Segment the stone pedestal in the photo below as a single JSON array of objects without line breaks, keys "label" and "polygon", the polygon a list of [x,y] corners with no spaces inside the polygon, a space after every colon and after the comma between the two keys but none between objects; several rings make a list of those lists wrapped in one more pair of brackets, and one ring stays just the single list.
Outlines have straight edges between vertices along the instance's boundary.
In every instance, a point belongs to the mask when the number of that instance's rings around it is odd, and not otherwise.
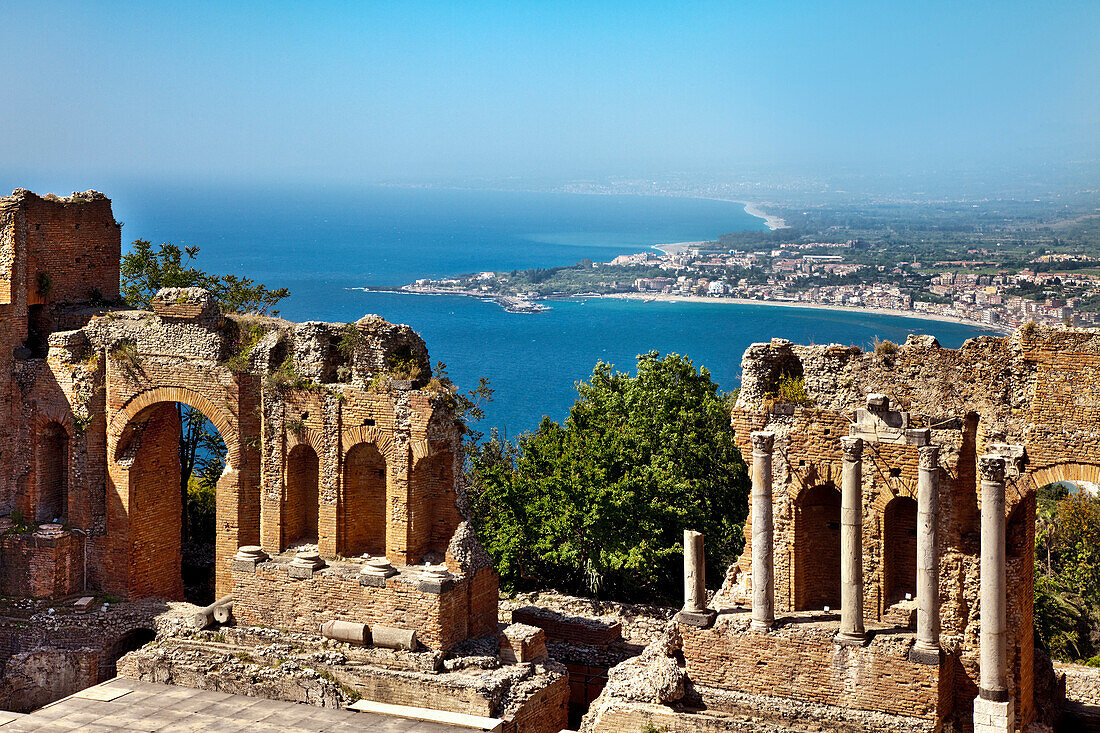
[{"label": "stone pedestal", "polygon": [[705,567],[705,558],[702,533],[690,530],[684,530],[684,592],[685,600],[683,609],[675,616],[678,622],[701,627],[711,626],[717,613],[706,608]]},{"label": "stone pedestal", "polygon": [[254,572],[257,565],[269,559],[267,553],[263,551],[260,546],[252,545],[246,545],[240,547],[235,555],[231,558],[231,566],[233,571],[244,572]]},{"label": "stone pedestal", "polygon": [[1012,733],[1014,729],[1014,706],[1011,700],[1000,702],[988,700],[979,697],[974,700],[973,729],[974,733]]},{"label": "stone pedestal", "polygon": [[315,571],[325,567],[325,563],[317,552],[312,550],[302,550],[297,553],[295,558],[287,565],[288,575],[291,578],[302,579],[311,579]]},{"label": "stone pedestal", "polygon": [[1005,458],[994,455],[985,455],[979,458],[981,481],[980,599],[980,662],[979,695],[983,700],[997,702],[1009,701],[1007,678],[1007,620],[1005,533]]},{"label": "stone pedestal", "polygon": [[864,644],[867,640],[863,616],[862,533],[862,461],[863,439],[856,437],[843,437],[841,441],[844,458],[842,479],[841,534],[841,616],[840,627],[836,641],[847,644]]},{"label": "stone pedestal", "polygon": [[939,505],[938,486],[939,464],[939,447],[930,445],[919,449],[917,540],[917,638],[910,655],[911,661],[925,664],[938,665],[942,657],[939,641],[940,628],[938,579],[939,567],[937,528]]},{"label": "stone pedestal", "polygon": [[774,443],[774,432],[758,431],[751,434],[753,449],[752,493],[751,498],[752,524],[752,613],[751,628],[760,631],[770,630],[774,622],[774,559],[772,488],[772,455]]}]

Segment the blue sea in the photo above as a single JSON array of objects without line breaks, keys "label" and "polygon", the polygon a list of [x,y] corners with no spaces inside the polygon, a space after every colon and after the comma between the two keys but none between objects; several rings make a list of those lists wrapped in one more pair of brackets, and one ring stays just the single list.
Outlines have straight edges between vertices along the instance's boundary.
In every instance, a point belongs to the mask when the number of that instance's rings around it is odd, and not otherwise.
[{"label": "blue sea", "polygon": [[496,394],[479,429],[497,428],[509,437],[535,428],[543,415],[563,421],[576,396],[574,383],[589,376],[596,361],[610,362],[621,370],[633,370],[635,355],[651,350],[687,354],[727,391],[738,387],[741,355],[749,344],[779,336],[803,343],[869,344],[875,337],[903,342],[909,333],[930,333],[951,348],[982,330],[964,325],[860,313],[729,304],[663,303],[590,298],[548,302],[552,310],[538,314],[512,314],[493,303],[466,297],[364,292],[362,286],[399,286],[422,277],[572,264],[584,258],[601,261],[663,243],[713,239],[726,232],[764,228],[737,203],[697,199],[378,187],[352,190],[219,190],[215,188],[160,190],[153,187],[113,195],[116,218],[124,222],[124,243],[139,238],[200,247],[198,266],[210,271],[244,274],[271,287],[288,286],[293,294],[282,306],[282,316],[295,320],[352,321],[369,312],[413,327],[425,338],[433,360],[446,362],[450,377],[464,389],[475,387],[480,376],[488,378]]}]

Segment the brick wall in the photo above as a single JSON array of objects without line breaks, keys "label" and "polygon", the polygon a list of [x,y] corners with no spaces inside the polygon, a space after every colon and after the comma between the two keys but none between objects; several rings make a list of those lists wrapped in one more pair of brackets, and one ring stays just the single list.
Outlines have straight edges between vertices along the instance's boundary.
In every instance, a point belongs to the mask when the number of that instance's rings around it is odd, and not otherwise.
[{"label": "brick wall", "polygon": [[829,606],[834,609],[840,608],[840,492],[831,483],[820,485],[804,490],[795,504],[794,534],[797,539],[793,541],[794,557],[795,610],[814,610]]},{"label": "brick wall", "polygon": [[80,592],[83,586],[83,538],[67,532],[59,538],[46,538],[31,534],[7,534],[0,536],[0,595],[5,596],[41,598],[54,598]]},{"label": "brick wall", "polygon": [[721,623],[710,629],[680,626],[687,674],[695,684],[748,693],[756,693],[848,708],[936,720],[944,717],[948,706],[941,698],[939,679],[941,668],[908,662],[909,641],[877,637],[866,647],[842,646],[831,641],[836,629],[803,629],[793,624],[771,633],[758,633],[734,623]]},{"label": "brick wall", "polygon": [[344,540],[338,551],[347,557],[367,553],[374,555],[385,555],[387,548],[387,527],[388,523],[386,471],[386,463],[375,444],[361,443],[349,449],[344,459],[343,487],[344,493],[341,508],[341,527]]},{"label": "brick wall", "polygon": [[897,497],[889,502],[883,515],[883,535],[882,544],[884,560],[884,577],[883,592],[886,604],[891,604],[905,598],[906,592],[916,599],[916,558],[917,502],[909,497]]},{"label": "brick wall", "polygon": [[176,600],[183,598],[180,549],[182,505],[179,482],[180,478],[179,450],[180,420],[176,404],[163,403],[149,409],[149,417],[141,416],[145,425],[134,439],[140,442],[129,474],[130,486],[129,526],[131,539],[128,588],[130,597],[159,597]]},{"label": "brick wall", "polygon": [[484,600],[497,592],[497,575],[490,569],[483,569],[472,575],[457,578],[451,588],[439,593],[418,591],[415,575],[403,575],[387,578],[385,587],[360,586],[357,564],[338,564],[317,572],[309,579],[289,578],[287,564],[270,560],[258,566],[254,572],[233,570],[234,614],[241,623],[289,629],[315,633],[322,622],[336,619],[416,630],[419,642],[430,649],[447,650],[466,638],[496,632],[495,604],[489,609]]},{"label": "brick wall", "polygon": [[93,298],[93,288],[106,300],[116,300],[119,293],[119,267],[121,252],[121,231],[113,216],[110,199],[103,197],[74,200],[47,200],[31,194],[23,199],[26,220],[27,248],[28,301],[37,300],[37,273],[45,273],[51,285],[41,302],[54,303],[89,301]]}]

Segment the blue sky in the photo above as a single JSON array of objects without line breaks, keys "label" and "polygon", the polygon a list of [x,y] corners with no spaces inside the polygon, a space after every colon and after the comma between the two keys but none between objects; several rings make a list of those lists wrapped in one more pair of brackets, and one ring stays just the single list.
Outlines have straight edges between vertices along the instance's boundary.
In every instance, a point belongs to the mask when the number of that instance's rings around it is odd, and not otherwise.
[{"label": "blue sky", "polygon": [[367,182],[390,179],[433,181],[466,176],[564,179],[693,171],[735,174],[745,166],[773,165],[794,170],[825,170],[836,165],[876,167],[901,172],[921,166],[1045,165],[1098,157],[1100,144],[1100,2],[776,2],[432,3],[408,2],[301,3],[15,3],[6,7],[1,30],[0,176],[92,185],[103,179]]}]

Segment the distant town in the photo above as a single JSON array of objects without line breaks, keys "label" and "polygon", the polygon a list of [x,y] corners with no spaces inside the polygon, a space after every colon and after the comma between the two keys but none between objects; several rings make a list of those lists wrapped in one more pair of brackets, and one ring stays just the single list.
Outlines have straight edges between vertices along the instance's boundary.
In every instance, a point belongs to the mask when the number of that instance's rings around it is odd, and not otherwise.
[{"label": "distant town", "polygon": [[894,266],[858,262],[867,245],[855,239],[842,242],[804,242],[761,251],[717,248],[721,242],[698,242],[664,245],[654,251],[620,256],[606,263],[584,261],[568,267],[477,273],[439,280],[422,279],[402,289],[412,292],[457,293],[494,299],[512,311],[533,312],[546,308],[535,301],[556,297],[605,295],[660,299],[726,299],[878,310],[915,316],[959,320],[1004,331],[1028,322],[1090,326],[1097,324],[1098,314],[1093,310],[1100,299],[1100,276],[1091,273],[1050,271],[1052,264],[1079,268],[1097,260],[1080,255],[1047,254],[1034,258],[1035,267],[999,272],[990,252],[971,249],[955,260],[897,262]]}]

